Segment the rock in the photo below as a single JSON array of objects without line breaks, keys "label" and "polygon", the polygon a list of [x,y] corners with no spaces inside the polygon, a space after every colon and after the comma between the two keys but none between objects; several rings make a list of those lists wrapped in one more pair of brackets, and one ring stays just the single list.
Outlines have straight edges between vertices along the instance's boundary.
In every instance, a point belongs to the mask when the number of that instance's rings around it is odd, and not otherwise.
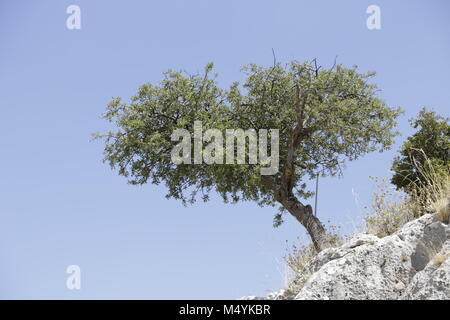
[{"label": "rock", "polygon": [[325,250],[312,260],[307,267],[312,274],[295,298],[301,300],[322,299],[374,299],[389,300],[402,298],[409,284],[418,272],[424,269],[433,257],[442,247],[446,239],[446,232],[447,226],[437,221],[433,215],[426,215],[407,224],[393,235],[381,239],[375,236],[365,234],[357,235],[344,245],[339,248]]},{"label": "rock", "polygon": [[438,254],[434,256],[424,269],[416,274],[406,289],[401,299],[410,300],[450,300],[450,240],[447,240]]},{"label": "rock", "polygon": [[281,290],[273,292],[271,292],[266,296],[265,297],[259,296],[245,296],[239,299],[240,300],[287,300],[288,298],[286,295],[286,291],[283,289],[281,289]]},{"label": "rock", "polygon": [[311,300],[371,299],[378,300],[417,299],[425,300],[432,299],[450,299],[450,229],[449,225],[442,223],[432,214],[428,214],[406,224],[393,235],[382,238],[367,234],[359,234],[340,247],[323,250],[306,265],[303,272],[295,281],[300,285],[294,286],[300,292],[294,293],[283,290],[272,293],[265,297],[246,297],[253,299],[269,299],[280,300],[284,299]]}]

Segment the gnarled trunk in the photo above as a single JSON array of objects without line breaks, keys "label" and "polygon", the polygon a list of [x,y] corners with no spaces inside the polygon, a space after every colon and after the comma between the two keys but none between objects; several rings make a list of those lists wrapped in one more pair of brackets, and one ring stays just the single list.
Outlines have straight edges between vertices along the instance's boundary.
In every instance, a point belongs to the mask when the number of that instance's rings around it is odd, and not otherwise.
[{"label": "gnarled trunk", "polygon": [[[292,194],[292,186],[288,183],[278,182],[275,177],[267,176],[262,176],[261,180],[262,184],[273,190],[274,199],[278,202],[305,227],[312,240],[315,249],[319,252],[330,246],[329,237],[327,236],[325,228],[317,217],[313,215],[311,205],[304,205]],[[286,179],[283,181],[287,181],[290,179]]]},{"label": "gnarled trunk", "polygon": [[313,244],[316,250],[319,252],[328,247],[329,247],[329,240],[327,236],[325,228],[317,217],[313,215],[311,205],[304,205],[297,200],[295,196],[291,195],[283,199],[280,199],[279,201],[289,213],[297,219],[306,229],[311,238]]}]

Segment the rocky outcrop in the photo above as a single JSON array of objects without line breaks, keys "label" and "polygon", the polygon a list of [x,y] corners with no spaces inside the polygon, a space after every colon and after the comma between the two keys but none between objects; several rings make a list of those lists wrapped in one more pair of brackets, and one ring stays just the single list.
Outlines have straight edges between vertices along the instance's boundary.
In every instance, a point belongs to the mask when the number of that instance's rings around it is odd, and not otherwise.
[{"label": "rocky outcrop", "polygon": [[[405,225],[393,235],[382,238],[366,234],[361,234],[354,237],[344,245],[338,248],[330,248],[322,251],[307,264],[300,280],[303,285],[295,298],[299,300],[338,299],[357,299],[364,300],[368,299],[385,300],[410,299],[450,299],[450,227],[439,221],[434,215],[428,214]],[[266,299],[281,299],[285,298],[283,291],[269,295]]]},{"label": "rocky outcrop", "polygon": [[423,270],[417,273],[409,284],[401,298],[411,300],[450,300],[450,232],[450,228],[446,228],[447,240],[438,254],[433,257]]}]

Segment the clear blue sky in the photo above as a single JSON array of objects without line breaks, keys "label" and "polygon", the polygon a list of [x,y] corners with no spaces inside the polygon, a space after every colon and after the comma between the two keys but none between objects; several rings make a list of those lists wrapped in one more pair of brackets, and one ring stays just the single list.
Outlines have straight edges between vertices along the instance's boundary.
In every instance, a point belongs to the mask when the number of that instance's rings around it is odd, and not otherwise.
[{"label": "clear blue sky", "polygon": [[[445,0],[409,1],[282,1],[132,1],[82,0],[36,1],[0,0],[0,298],[56,298],[60,299],[99,298],[175,299],[188,298],[232,299],[251,294],[262,295],[283,285],[283,257],[288,247],[297,237],[306,240],[304,229],[290,217],[280,229],[272,229],[273,209],[262,209],[252,203],[225,205],[218,199],[186,208],[174,200],[165,200],[165,186],[131,186],[102,162],[102,144],[90,141],[90,133],[107,130],[107,124],[99,118],[111,96],[120,96],[128,99],[142,83],[158,81],[162,71],[169,68],[200,71],[208,61],[214,61],[223,86],[244,78],[238,69],[245,63],[272,64],[272,47],[279,61],[317,59],[330,67],[336,55],[345,66],[359,65],[363,71],[374,70],[378,72],[376,82],[382,90],[380,94],[391,106],[402,106],[407,113],[399,119],[399,128],[406,135],[411,133],[407,119],[415,115],[422,106],[434,107],[440,114],[449,115],[450,87],[450,2]],[[342,179],[323,179],[320,186],[319,216],[350,231],[361,220],[372,189],[369,176],[389,176],[390,163],[404,136],[397,139],[394,150],[384,153],[374,153],[348,165]],[[369,31],[366,27],[366,7],[375,3],[381,7],[382,30]],[[81,290],[67,290],[65,268],[72,264],[81,266]],[[66,9],[72,3],[81,7],[81,30],[67,30],[66,25]],[[352,190],[359,194],[361,205],[356,206]]]}]

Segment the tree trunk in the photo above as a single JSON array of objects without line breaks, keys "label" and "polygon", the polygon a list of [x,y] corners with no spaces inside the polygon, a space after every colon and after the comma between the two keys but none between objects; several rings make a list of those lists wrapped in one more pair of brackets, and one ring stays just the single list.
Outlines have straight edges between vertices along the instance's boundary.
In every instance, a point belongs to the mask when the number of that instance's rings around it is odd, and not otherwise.
[{"label": "tree trunk", "polygon": [[284,207],[290,213],[305,227],[312,240],[315,249],[319,252],[328,247],[329,247],[329,240],[327,236],[325,228],[317,217],[313,215],[311,205],[304,206],[295,196],[291,195],[283,199],[278,200]]},{"label": "tree trunk", "polygon": [[294,171],[285,169],[287,178],[284,179],[284,183],[279,183],[276,178],[269,176],[261,176],[261,183],[272,190],[273,190],[274,199],[278,202],[305,227],[312,240],[315,249],[319,252],[326,248],[330,247],[330,240],[323,225],[317,217],[313,215],[312,208],[310,205],[304,205],[292,194],[292,184],[288,182],[290,181],[289,173]]}]

